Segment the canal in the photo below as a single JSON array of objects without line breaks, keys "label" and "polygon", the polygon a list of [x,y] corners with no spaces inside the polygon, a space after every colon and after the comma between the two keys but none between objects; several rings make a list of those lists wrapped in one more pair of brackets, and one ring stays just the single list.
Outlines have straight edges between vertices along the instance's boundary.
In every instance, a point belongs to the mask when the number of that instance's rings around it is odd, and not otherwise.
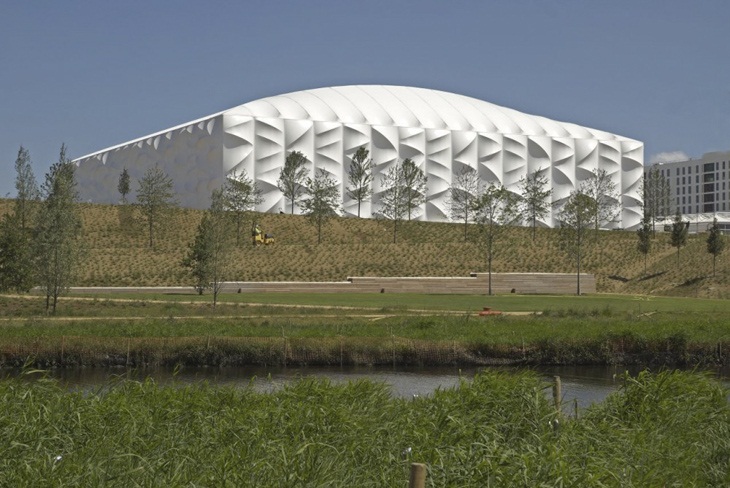
[{"label": "canal", "polygon": [[[312,377],[327,379],[335,383],[367,379],[387,384],[393,396],[404,398],[430,395],[436,390],[456,387],[462,379],[468,381],[482,368],[434,367],[421,368],[325,367],[250,367],[215,367],[155,368],[136,370],[127,370],[123,368],[71,368],[50,370],[48,374],[70,389],[92,391],[106,386],[116,378],[128,378],[136,380],[152,379],[162,385],[189,384],[199,382],[238,387],[250,387],[257,391],[266,392],[274,391],[299,378]],[[532,369],[545,379],[546,387],[556,375],[561,377],[563,403],[566,407],[584,409],[594,403],[604,400],[607,396],[621,387],[624,373],[637,374],[644,368],[636,366],[626,367],[617,366],[581,366],[537,367]],[[730,379],[730,367],[707,370],[727,384]],[[503,367],[494,369],[507,372],[516,372],[518,368]],[[7,373],[12,376],[18,372]]]}]

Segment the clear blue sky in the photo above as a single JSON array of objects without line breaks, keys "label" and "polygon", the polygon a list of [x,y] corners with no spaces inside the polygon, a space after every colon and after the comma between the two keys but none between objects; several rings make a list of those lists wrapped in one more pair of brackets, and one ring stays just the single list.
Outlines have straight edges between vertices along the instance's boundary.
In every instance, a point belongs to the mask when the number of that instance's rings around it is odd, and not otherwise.
[{"label": "clear blue sky", "polygon": [[29,149],[39,183],[65,141],[73,158],[263,97],[310,88],[349,84],[394,84],[432,88],[464,94],[529,113],[600,129],[644,141],[646,162],[662,153],[681,152],[693,157],[714,150],[730,150],[730,3],[726,1],[438,1],[200,1],[0,1],[0,196],[14,196],[14,163],[20,144]]}]

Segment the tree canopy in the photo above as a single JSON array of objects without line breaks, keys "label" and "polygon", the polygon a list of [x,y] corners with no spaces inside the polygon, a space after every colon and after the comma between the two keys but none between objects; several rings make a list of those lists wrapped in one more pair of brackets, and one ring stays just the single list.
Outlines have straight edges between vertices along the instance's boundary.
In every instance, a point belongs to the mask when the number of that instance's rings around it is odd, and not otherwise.
[{"label": "tree canopy", "polygon": [[680,249],[687,244],[688,232],[688,222],[683,221],[681,214],[678,209],[671,227],[670,240],[671,245],[677,248],[677,261],[679,264],[680,254]]},{"label": "tree canopy", "polygon": [[593,212],[592,219],[594,228],[597,233],[601,225],[611,223],[616,221],[620,210],[619,199],[615,183],[611,175],[605,169],[598,169],[593,171],[588,179],[581,185],[580,192],[585,195],[593,199],[594,203],[591,207]]},{"label": "tree canopy", "polygon": [[306,156],[302,153],[298,151],[294,151],[287,155],[284,166],[281,170],[277,184],[279,190],[283,193],[284,197],[290,201],[291,209],[291,214],[294,214],[294,208],[298,199],[306,191],[305,184],[307,176],[307,170],[306,166],[307,160]]},{"label": "tree canopy", "polygon": [[28,150],[20,146],[15,164],[16,176],[15,187],[17,192],[15,202],[15,214],[22,229],[27,229],[33,221],[34,213],[37,207],[37,203],[40,197],[40,191],[32,168],[32,164]]},{"label": "tree canopy", "polygon": [[648,255],[651,249],[651,242],[652,230],[651,217],[647,214],[645,214],[642,220],[641,225],[637,231],[636,230],[638,240],[637,245],[637,249],[644,257],[644,274],[647,274],[647,261]]},{"label": "tree canopy", "polygon": [[725,241],[717,221],[714,217],[712,225],[708,228],[709,231],[706,243],[707,247],[707,252],[713,256],[713,276],[715,276],[716,266],[716,258],[724,251],[725,245]]},{"label": "tree canopy", "polygon": [[155,230],[162,226],[167,221],[166,217],[173,208],[177,206],[177,200],[175,196],[173,181],[157,164],[147,170],[142,178],[139,182],[139,186],[137,192],[137,205],[147,225],[149,238],[149,246],[154,248],[154,242]]},{"label": "tree canopy", "polygon": [[222,189],[222,202],[226,211],[232,213],[234,217],[236,225],[236,244],[240,246],[242,224],[246,213],[252,211],[263,201],[262,192],[254,181],[249,177],[245,171],[238,172],[234,171],[228,175]]},{"label": "tree canopy", "polygon": [[76,207],[76,202],[78,197],[74,172],[76,167],[66,156],[66,147],[62,145],[58,162],[53,164],[47,173],[41,190],[44,200],[37,215],[33,241],[35,258],[36,281],[46,294],[46,310],[55,313],[58,297],[62,293],[69,287],[75,274],[81,251],[80,237],[81,231],[81,220]]},{"label": "tree canopy", "polygon": [[423,170],[418,167],[412,159],[407,158],[402,161],[400,168],[402,175],[402,180],[404,187],[404,194],[408,219],[410,221],[416,209],[425,202],[427,178]]},{"label": "tree canopy", "polygon": [[122,203],[126,204],[127,200],[126,197],[130,192],[130,176],[126,167],[125,167],[120,174],[117,188],[122,197]]},{"label": "tree canopy", "polygon": [[519,219],[518,208],[518,197],[510,192],[503,186],[498,186],[491,183],[478,197],[473,204],[476,222],[479,227],[481,236],[480,241],[484,248],[486,254],[488,269],[488,294],[492,296],[492,265],[493,259],[497,252],[501,239],[507,228],[513,225]]},{"label": "tree canopy", "polygon": [[581,263],[589,231],[593,225],[596,213],[596,200],[590,196],[579,191],[573,191],[559,213],[560,228],[559,235],[561,248],[571,257],[575,260],[577,273],[576,290],[577,295],[581,295],[580,281]]},{"label": "tree canopy", "polygon": [[449,204],[451,219],[464,223],[464,240],[467,241],[468,224],[474,219],[473,210],[474,204],[480,189],[480,178],[476,169],[468,166],[463,166],[454,178],[451,186],[449,190]]},{"label": "tree canopy", "polygon": [[368,158],[369,152],[364,146],[360,146],[353,156],[348,171],[348,182],[347,195],[357,202],[357,216],[360,217],[361,207],[362,202],[372,195],[372,190],[371,185],[373,177],[372,173],[373,167],[372,159]]},{"label": "tree canopy", "polygon": [[187,252],[182,262],[182,266],[187,268],[195,281],[194,287],[201,295],[206,288],[212,288],[213,306],[216,307],[218,295],[222,287],[225,271],[229,264],[229,255],[231,247],[231,240],[227,230],[225,208],[225,199],[222,189],[212,191],[211,206],[204,214],[199,225],[193,242],[189,244]]},{"label": "tree canopy", "polygon": [[340,198],[340,194],[337,182],[327,171],[320,168],[316,170],[314,179],[308,178],[306,182],[307,192],[308,197],[302,203],[303,212],[311,223],[317,227],[317,242],[321,244],[321,233],[322,227],[331,217],[336,216],[339,205]]},{"label": "tree canopy", "polygon": [[544,174],[542,168],[520,179],[519,186],[521,194],[521,200],[520,205],[526,220],[531,223],[532,231],[532,239],[535,240],[536,233],[537,221],[546,217],[549,213],[552,206],[549,199],[553,192],[549,185],[548,177]]}]

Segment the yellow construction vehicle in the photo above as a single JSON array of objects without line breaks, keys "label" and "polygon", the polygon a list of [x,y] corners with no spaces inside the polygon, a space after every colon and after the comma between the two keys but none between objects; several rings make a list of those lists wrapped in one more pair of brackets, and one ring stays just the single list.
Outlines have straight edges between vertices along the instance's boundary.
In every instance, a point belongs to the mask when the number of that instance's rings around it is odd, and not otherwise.
[{"label": "yellow construction vehicle", "polygon": [[254,246],[263,245],[267,245],[274,244],[275,240],[273,234],[263,233],[258,224],[254,224],[253,231],[252,230],[253,244]]}]

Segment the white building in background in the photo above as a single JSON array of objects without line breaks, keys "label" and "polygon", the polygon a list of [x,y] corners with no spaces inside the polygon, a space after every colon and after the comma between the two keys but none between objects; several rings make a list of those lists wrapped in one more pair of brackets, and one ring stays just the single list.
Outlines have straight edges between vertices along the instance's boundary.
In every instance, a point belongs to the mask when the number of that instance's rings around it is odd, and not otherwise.
[{"label": "white building in background", "polygon": [[119,200],[117,185],[120,172],[126,167],[133,181],[140,179],[148,168],[157,164],[173,178],[181,205],[196,208],[207,208],[212,189],[220,187],[228,173],[245,171],[263,191],[264,200],[257,210],[272,213],[288,207],[276,183],[288,152],[298,150],[308,158],[309,172],[322,168],[340,183],[344,215],[357,215],[357,203],[346,196],[348,167],[352,156],[360,146],[366,146],[375,165],[371,199],[363,205],[361,215],[368,217],[378,212],[382,189],[380,176],[398,161],[410,157],[428,176],[426,200],[419,212],[419,220],[449,221],[448,193],[454,177],[466,166],[476,169],[483,181],[500,183],[517,194],[520,178],[537,171],[544,172],[552,184],[554,209],[541,225],[556,226],[558,208],[578,186],[599,168],[607,171],[616,186],[621,213],[614,227],[633,228],[641,221],[640,181],[643,173],[643,143],[611,133],[531,115],[469,97],[430,89],[396,86],[356,85],[307,90],[260,99],[76,159],[79,188],[83,201],[114,203]]},{"label": "white building in background", "polygon": [[[653,165],[668,182],[670,187],[670,210],[674,213],[678,212],[682,214],[683,220],[690,222],[690,231],[704,231],[709,224],[716,218],[724,232],[730,232],[730,151],[728,152],[710,152],[705,154],[700,158],[683,161],[659,163]],[[666,216],[665,221],[670,222],[674,216]]]}]

